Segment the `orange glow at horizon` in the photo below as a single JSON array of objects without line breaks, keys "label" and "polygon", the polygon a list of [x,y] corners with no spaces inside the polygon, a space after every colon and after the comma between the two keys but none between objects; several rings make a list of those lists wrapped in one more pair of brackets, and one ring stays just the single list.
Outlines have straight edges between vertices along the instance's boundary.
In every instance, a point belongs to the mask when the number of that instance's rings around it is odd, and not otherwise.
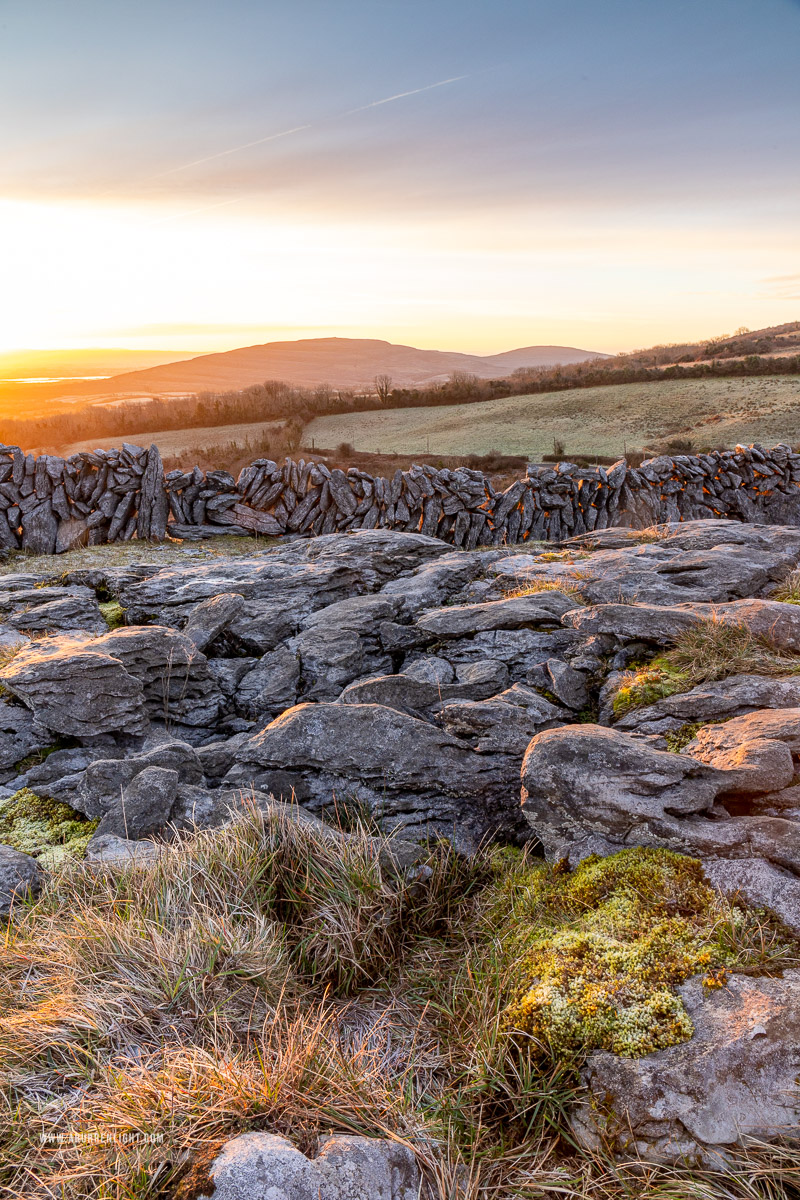
[{"label": "orange glow at horizon", "polygon": [[708,223],[689,230],[652,213],[642,224],[620,226],[618,214],[605,214],[511,211],[501,228],[478,214],[398,225],[389,221],[301,220],[276,210],[267,215],[251,205],[214,205],[191,212],[177,207],[0,201],[0,242],[4,265],[4,285],[0,302],[0,352],[21,349],[145,348],[206,353],[267,341],[326,336],[372,337],[430,348],[489,354],[529,344],[559,344],[612,352],[667,341],[694,340],[746,324],[753,328],[792,320],[793,296],[780,281],[787,254],[786,232]]}]

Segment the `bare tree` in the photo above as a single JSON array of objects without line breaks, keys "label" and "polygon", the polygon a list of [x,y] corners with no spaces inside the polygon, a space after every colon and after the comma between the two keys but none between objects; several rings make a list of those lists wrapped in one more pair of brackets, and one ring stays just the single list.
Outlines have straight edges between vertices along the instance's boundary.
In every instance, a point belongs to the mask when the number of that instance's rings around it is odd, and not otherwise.
[{"label": "bare tree", "polygon": [[387,374],[380,374],[375,377],[374,382],[376,393],[382,404],[387,404],[392,388],[392,377]]}]

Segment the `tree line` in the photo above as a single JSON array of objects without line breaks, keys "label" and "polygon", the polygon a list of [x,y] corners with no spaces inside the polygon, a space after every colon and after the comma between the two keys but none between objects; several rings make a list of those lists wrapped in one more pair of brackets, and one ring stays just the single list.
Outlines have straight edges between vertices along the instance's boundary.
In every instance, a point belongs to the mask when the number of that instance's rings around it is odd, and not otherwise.
[{"label": "tree line", "polygon": [[385,408],[442,406],[581,388],[665,380],[800,374],[800,354],[781,358],[750,354],[738,359],[722,358],[706,362],[674,363],[664,366],[648,366],[631,354],[559,366],[521,369],[504,379],[483,380],[464,372],[456,372],[446,381],[413,388],[394,387],[389,376],[377,376],[374,388],[362,391],[338,389],[325,384],[309,390],[273,380],[239,390],[216,393],[202,392],[187,398],[158,398],[97,404],[37,418],[11,418],[0,421],[0,440],[27,448],[54,451],[74,443],[104,438],[131,439],[146,431],[164,431],[279,421],[289,442],[297,442],[303,426],[317,416]]}]

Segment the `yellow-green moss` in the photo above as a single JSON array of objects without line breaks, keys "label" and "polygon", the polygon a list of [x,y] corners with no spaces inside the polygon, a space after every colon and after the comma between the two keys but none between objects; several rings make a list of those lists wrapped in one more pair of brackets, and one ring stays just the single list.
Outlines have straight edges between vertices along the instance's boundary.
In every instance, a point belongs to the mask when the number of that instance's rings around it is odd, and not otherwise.
[{"label": "yellow-green moss", "polygon": [[125,610],[117,600],[110,600],[99,604],[100,611],[109,628],[113,630],[123,625],[125,620]]},{"label": "yellow-green moss", "polygon": [[670,752],[678,753],[694,739],[698,731],[702,726],[703,722],[687,722],[682,725],[676,730],[665,733],[664,737],[667,748]]},{"label": "yellow-green moss", "polygon": [[[606,858],[590,857],[570,873],[561,866],[524,863],[516,870],[505,863],[485,915],[510,954],[510,1000],[505,1013],[506,1030],[530,1035],[554,1056],[573,1057],[600,1048],[624,1055],[638,1056],[688,1040],[694,1029],[675,986],[703,971],[709,986],[720,986],[727,968],[753,968],[763,961],[756,932],[743,909],[720,898],[705,881],[700,861],[660,849],[634,848]],[[759,929],[771,920],[761,913]]]},{"label": "yellow-green moss", "polygon": [[41,797],[28,788],[23,788],[7,799],[0,801],[0,842],[37,858],[43,865],[51,867],[67,857],[82,857],[88,842],[98,826],[98,820],[88,820],[63,803]]}]

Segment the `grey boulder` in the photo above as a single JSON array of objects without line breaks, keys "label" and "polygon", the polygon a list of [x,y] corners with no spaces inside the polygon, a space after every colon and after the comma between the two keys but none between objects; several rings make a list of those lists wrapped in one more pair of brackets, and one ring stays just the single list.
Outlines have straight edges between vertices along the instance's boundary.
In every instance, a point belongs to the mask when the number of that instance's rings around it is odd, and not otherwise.
[{"label": "grey boulder", "polygon": [[437,721],[446,732],[469,741],[480,753],[496,753],[518,756],[524,754],[531,739],[540,731],[562,725],[566,713],[537,692],[521,684],[516,685],[484,701],[447,701],[439,706],[435,715]]},{"label": "grey boulder", "polygon": [[97,830],[98,835],[110,834],[130,840],[147,838],[162,831],[169,822],[178,790],[179,777],[177,771],[156,767],[148,767],[133,778],[124,790],[120,799],[103,817]]},{"label": "grey boulder", "polygon": [[425,613],[416,620],[417,627],[439,639],[458,638],[492,630],[513,630],[533,627],[557,625],[566,613],[578,607],[578,602],[573,598],[556,591],[544,591],[530,595],[469,605],[448,607]]},{"label": "grey boulder", "polygon": [[359,680],[346,687],[339,698],[340,703],[353,704],[366,703],[379,704],[405,711],[426,711],[446,700],[455,698],[482,699],[492,696],[505,687],[508,681],[508,670],[502,662],[487,660],[461,666],[457,673],[451,668],[452,682],[445,683],[421,680],[406,672]]},{"label": "grey boulder", "polygon": [[52,736],[44,729],[36,724],[32,713],[24,706],[8,704],[0,699],[0,770],[5,771],[16,766],[19,762],[35,751],[43,749],[52,742]]},{"label": "grey boulder", "polygon": [[99,636],[108,630],[108,626],[94,597],[87,599],[75,596],[40,604],[24,612],[18,612],[8,618],[7,623],[10,627],[27,633],[32,636],[55,632],[69,632],[73,630],[81,630]]},{"label": "grey boulder", "polygon": [[111,833],[101,833],[97,832],[90,840],[86,848],[85,859],[94,868],[118,869],[133,866],[144,866],[156,861],[160,854],[159,848],[153,841],[128,839]]},{"label": "grey boulder", "polygon": [[[704,858],[764,858],[775,865],[800,874],[800,824],[790,819],[751,812],[738,798],[744,786],[766,785],[766,767],[779,759],[771,742],[768,762],[763,744],[756,747],[753,763],[739,762],[731,770],[708,764],[687,753],[675,754],[656,749],[631,735],[589,724],[543,731],[530,742],[522,767],[522,808],[550,858],[566,857],[572,864],[592,853],[608,854],[631,845],[660,846]],[[785,771],[788,747],[779,747],[781,771]],[[743,771],[752,767],[749,784],[743,784]]]},{"label": "grey boulder", "polygon": [[314,808],[329,806],[334,796],[358,799],[379,815],[385,816],[391,825],[452,830],[454,826],[479,838],[495,828],[518,832],[519,820],[514,784],[518,766],[514,759],[476,753],[468,744],[415,717],[379,704],[302,704],[288,710],[243,745],[224,783],[231,788],[253,786],[270,790],[269,776],[276,771],[285,772],[303,806]]},{"label": "grey boulder", "polygon": [[174,741],[163,743],[144,753],[115,758],[100,758],[90,763],[83,772],[74,807],[89,818],[103,817],[106,813],[117,807],[125,790],[139,774],[151,768],[160,768],[176,773],[178,781],[185,785],[196,785],[203,782],[204,772],[202,763],[196,751],[186,743]]},{"label": "grey boulder", "polygon": [[209,669],[207,659],[186,636],[171,628],[160,626],[125,627],[108,633],[93,643],[93,649],[110,655],[119,660],[130,674],[140,681],[146,707],[151,718],[177,722],[189,726],[211,726],[218,717],[223,698]]},{"label": "grey boulder", "polygon": [[752,906],[771,909],[795,934],[800,934],[800,879],[789,871],[760,858],[729,859],[717,858],[703,861],[703,866],[706,877],[716,890],[730,897],[741,896],[746,903]]},{"label": "grey boulder", "polygon": [[274,1134],[254,1132],[242,1134],[225,1144],[209,1170],[212,1187],[206,1192],[197,1193],[199,1200],[204,1200],[213,1195],[214,1200],[419,1200],[421,1180],[413,1153],[407,1146],[387,1140],[337,1134],[320,1141],[315,1158],[310,1159],[283,1137]]},{"label": "grey boulder", "polygon": [[35,859],[6,845],[0,845],[0,915],[7,915],[12,909],[14,903],[35,895],[40,889],[44,874]]},{"label": "grey boulder", "polygon": [[297,700],[300,678],[300,660],[297,651],[283,645],[265,654],[250,670],[243,674],[234,692],[237,711],[253,718],[267,717],[271,718],[295,704]]},{"label": "grey boulder", "polygon": [[191,610],[188,621],[183,630],[184,635],[199,651],[204,651],[245,608],[245,599],[237,593],[221,593],[200,603]]}]

